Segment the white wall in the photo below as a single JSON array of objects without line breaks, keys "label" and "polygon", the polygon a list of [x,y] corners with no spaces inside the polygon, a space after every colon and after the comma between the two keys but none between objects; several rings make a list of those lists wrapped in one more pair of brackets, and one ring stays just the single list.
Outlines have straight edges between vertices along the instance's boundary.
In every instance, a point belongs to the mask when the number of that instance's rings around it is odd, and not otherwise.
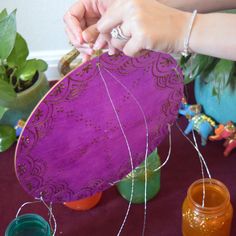
[{"label": "white wall", "polygon": [[70,50],[70,46],[66,35],[64,31],[64,26],[63,17],[66,10],[77,0],[0,0],[0,11],[5,8],[7,8],[8,12],[12,11],[13,9],[17,9],[17,24],[18,32],[27,40],[32,57],[40,57],[48,61],[51,67],[55,67],[58,60],[65,52]]}]

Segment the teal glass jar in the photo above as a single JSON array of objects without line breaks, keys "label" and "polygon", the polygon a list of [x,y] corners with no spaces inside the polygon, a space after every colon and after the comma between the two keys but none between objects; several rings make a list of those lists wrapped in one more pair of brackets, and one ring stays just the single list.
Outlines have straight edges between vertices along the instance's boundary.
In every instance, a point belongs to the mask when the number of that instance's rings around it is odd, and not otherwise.
[{"label": "teal glass jar", "polygon": [[36,214],[24,214],[14,219],[8,226],[5,232],[5,236],[51,236],[51,232],[50,227],[48,223],[45,219],[40,216]]},{"label": "teal glass jar", "polygon": [[[156,171],[154,170],[157,169],[160,165],[160,158],[157,152],[157,150],[154,151],[154,152],[150,154],[147,158],[147,201],[151,199],[156,196],[160,189],[160,170]],[[136,168],[133,172],[134,183],[133,196],[132,203],[144,203],[145,199],[144,200],[145,194],[145,168],[144,161],[141,165]],[[131,173],[129,174],[116,185],[118,190],[122,197],[129,201],[130,200],[132,183],[132,177]]]}]

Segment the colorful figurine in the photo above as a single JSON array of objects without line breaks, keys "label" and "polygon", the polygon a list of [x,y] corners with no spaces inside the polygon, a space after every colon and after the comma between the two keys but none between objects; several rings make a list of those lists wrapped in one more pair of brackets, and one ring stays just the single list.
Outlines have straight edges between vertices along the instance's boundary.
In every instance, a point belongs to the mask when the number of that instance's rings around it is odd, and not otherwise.
[{"label": "colorful figurine", "polygon": [[233,149],[236,148],[236,129],[235,125],[231,122],[229,122],[225,125],[221,124],[215,130],[215,135],[209,137],[209,138],[211,141],[215,141],[219,140],[226,139],[225,143],[224,144],[225,149],[224,154],[224,156],[228,156]]},{"label": "colorful figurine", "polygon": [[193,130],[197,131],[200,134],[201,138],[201,142],[202,146],[205,146],[208,138],[212,133],[216,125],[214,120],[211,118],[200,112],[202,111],[201,106],[201,105],[198,104],[194,105],[190,105],[184,104],[184,106],[182,105],[179,111],[179,114],[184,115],[189,121],[189,123],[187,127],[184,132],[186,135],[190,133]]},{"label": "colorful figurine", "polygon": [[21,120],[19,120],[14,128],[15,128],[16,132],[16,135],[17,137],[20,136],[21,133],[25,124],[25,121]]}]

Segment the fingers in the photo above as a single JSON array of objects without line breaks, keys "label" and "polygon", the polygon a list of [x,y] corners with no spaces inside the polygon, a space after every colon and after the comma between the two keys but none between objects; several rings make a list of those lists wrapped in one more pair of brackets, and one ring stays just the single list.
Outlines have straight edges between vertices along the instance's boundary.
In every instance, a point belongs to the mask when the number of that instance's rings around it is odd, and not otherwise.
[{"label": "fingers", "polygon": [[95,50],[99,50],[104,48],[109,40],[109,36],[108,35],[100,34],[99,35],[94,44],[94,45],[93,49]]},{"label": "fingers", "polygon": [[82,35],[85,42],[90,43],[94,43],[98,37],[99,33],[97,30],[96,24],[94,24],[90,26],[82,32]]},{"label": "fingers", "polygon": [[97,23],[97,28],[99,32],[104,33],[110,33],[112,29],[121,24],[123,20],[124,8],[124,6],[122,9],[121,5],[122,1],[114,1],[114,2],[107,10],[102,17]]},{"label": "fingers", "polygon": [[82,63],[84,63],[90,60],[91,57],[92,56],[87,54],[81,53],[82,61]]},{"label": "fingers", "polygon": [[128,41],[128,40],[130,37],[129,25],[127,24],[123,24],[119,26],[121,27],[120,28],[122,35],[124,35],[126,39],[118,39],[111,37],[111,45],[115,48],[121,51],[123,51],[123,49],[125,45]]},{"label": "fingers", "polygon": [[72,45],[74,45],[76,48],[80,46],[80,44],[76,39],[76,38],[72,32],[67,28],[65,28],[65,31]]},{"label": "fingers", "polygon": [[131,38],[125,45],[123,49],[124,54],[128,56],[133,57],[139,55],[143,49],[142,47],[142,43],[135,37],[131,37]]},{"label": "fingers", "polygon": [[[67,29],[67,33],[68,31],[72,32],[70,34],[71,37],[73,34],[73,41],[77,43],[75,44],[82,44],[83,42],[82,31],[83,25],[84,23],[82,19],[83,19],[85,13],[85,9],[83,3],[80,1],[79,1],[71,7],[69,11],[68,10],[64,17],[64,21],[66,25]],[[69,36],[70,40],[72,39]]]}]

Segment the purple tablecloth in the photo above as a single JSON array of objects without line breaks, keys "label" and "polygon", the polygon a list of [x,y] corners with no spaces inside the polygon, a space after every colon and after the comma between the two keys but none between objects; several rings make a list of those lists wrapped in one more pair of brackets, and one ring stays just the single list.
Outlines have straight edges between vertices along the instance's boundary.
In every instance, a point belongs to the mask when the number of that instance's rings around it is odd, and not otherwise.
[{"label": "purple tablecloth", "polygon": [[[161,191],[153,200],[148,203],[147,227],[146,236],[176,236],[181,235],[181,206],[186,193],[187,189],[192,182],[201,177],[200,167],[198,157],[194,149],[181,134],[175,126],[172,130],[172,153],[169,163],[162,169],[161,178]],[[95,208],[86,212],[77,212],[69,209],[62,205],[54,205],[54,211],[57,221],[58,227],[58,231],[57,235],[74,236],[102,236],[106,235],[111,236],[116,235],[121,224],[127,208],[127,202],[120,196],[115,187],[113,187],[104,193],[100,204]],[[24,192],[16,179],[14,171],[14,146],[11,149],[4,153],[0,153],[0,188],[1,192],[0,207],[0,235],[3,235],[5,229],[8,224],[14,217],[18,209],[24,202],[34,200]],[[214,143],[210,141],[206,147],[201,149],[209,166],[212,176],[224,182],[229,188],[233,205],[236,206],[236,187],[235,183],[236,175],[236,150],[227,158],[223,157],[223,147],[221,142]],[[129,217],[122,235],[127,236],[135,236],[141,235],[143,216],[143,205],[132,205]],[[39,213],[48,220],[47,210],[42,204],[36,204],[25,207],[22,213],[30,212]],[[163,162],[165,160],[168,150],[168,137],[159,148],[159,152]],[[232,228],[232,235],[236,235],[236,218],[234,218]],[[181,118],[180,124],[184,127],[185,119]]]}]

